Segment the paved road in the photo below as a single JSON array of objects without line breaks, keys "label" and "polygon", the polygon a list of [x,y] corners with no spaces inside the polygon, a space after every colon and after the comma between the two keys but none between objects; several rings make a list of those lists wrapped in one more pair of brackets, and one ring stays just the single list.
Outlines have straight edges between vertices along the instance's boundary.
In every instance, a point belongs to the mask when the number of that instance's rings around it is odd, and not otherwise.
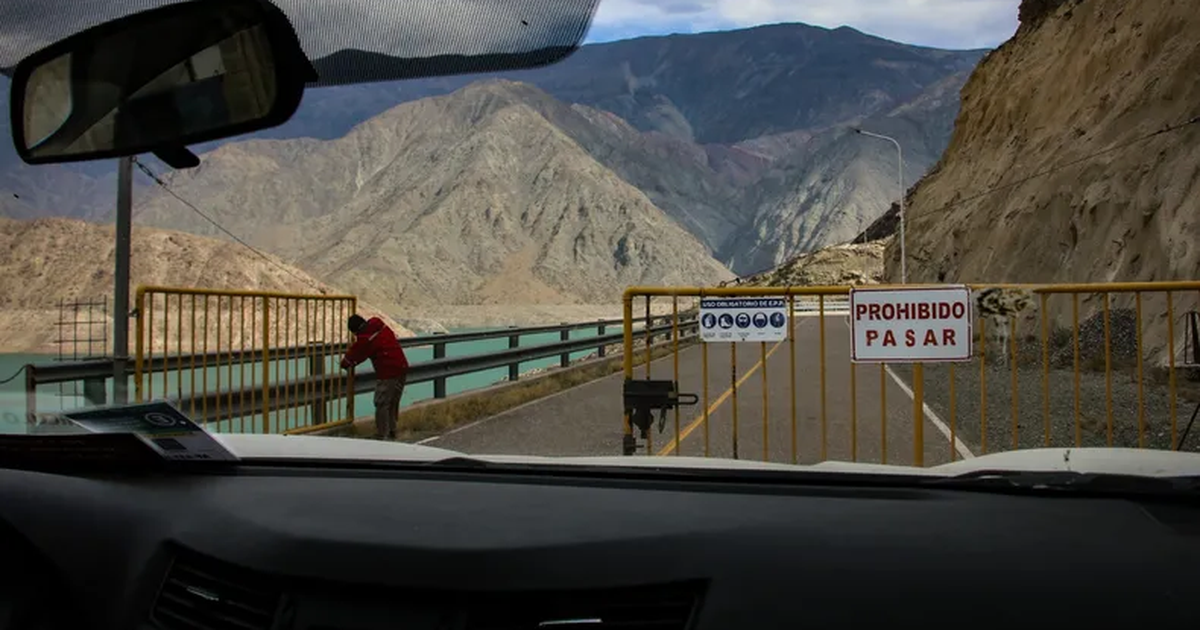
[{"label": "paved road", "polygon": [[[649,452],[662,455],[734,457],[782,462],[815,463],[823,459],[909,465],[913,460],[913,403],[909,392],[877,365],[859,365],[852,370],[846,316],[825,316],[825,387],[822,401],[820,356],[821,324],[819,316],[797,317],[794,346],[788,341],[777,344],[712,344],[707,347],[707,399],[704,390],[704,345],[699,344],[680,350],[678,363],[680,390],[700,395],[701,403],[681,409],[678,418],[679,449],[675,449],[676,417],[670,413],[663,434],[653,430]],[[618,374],[533,402],[423,443],[469,453],[514,454],[558,456],[611,455],[622,453],[622,375]],[[925,466],[950,462],[949,441],[928,418],[924,427]],[[675,362],[670,355],[651,364],[652,378],[674,379]],[[795,429],[793,433],[792,378],[792,357],[794,361]],[[637,367],[635,378],[646,378],[645,366]],[[702,414],[708,408],[707,427]],[[732,375],[736,367],[736,389]]]}]

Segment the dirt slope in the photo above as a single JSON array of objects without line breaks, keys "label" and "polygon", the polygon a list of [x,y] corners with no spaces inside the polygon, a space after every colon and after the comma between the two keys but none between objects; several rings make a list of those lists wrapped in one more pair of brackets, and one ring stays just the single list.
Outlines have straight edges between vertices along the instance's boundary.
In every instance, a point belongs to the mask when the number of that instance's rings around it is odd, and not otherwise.
[{"label": "dirt slope", "polygon": [[[114,253],[114,227],[66,219],[41,219],[30,221],[0,219],[0,353],[57,353],[59,301],[112,300]],[[139,285],[250,290],[317,295],[335,295],[344,293],[272,257],[268,260],[237,244],[176,232],[146,228],[133,229],[132,289]],[[94,325],[97,339],[103,325],[111,342],[111,318],[104,318],[104,323]],[[209,326],[211,343],[216,344],[217,319],[214,314]],[[330,334],[341,331],[341,323],[335,321],[324,327]],[[160,331],[154,342],[155,351],[161,351],[165,339]],[[178,345],[177,331],[168,331],[173,348]],[[370,315],[380,314],[366,304],[360,310]],[[398,335],[412,335],[407,329],[397,328]],[[81,338],[89,336],[81,327],[77,332]],[[183,334],[190,345],[190,329]],[[246,338],[251,347],[258,341]],[[88,319],[84,313],[78,321]],[[161,331],[161,320],[155,329]]]},{"label": "dirt slope", "polygon": [[[907,214],[910,282],[1082,282],[1173,280],[1200,278],[1200,222],[1196,221],[1200,189],[1200,125],[1186,123],[1200,114],[1200,17],[1195,0],[1026,0],[1021,6],[1022,25],[1014,38],[983,60],[962,91],[962,106],[951,143],[940,162],[915,190]],[[1163,358],[1166,322],[1165,297],[1147,295],[1144,304],[1146,341]],[[1070,297],[1061,297],[1049,306],[1058,324],[1069,323]],[[895,282],[899,274],[898,247],[893,241],[886,252],[887,277]],[[1081,298],[1081,320],[1097,314],[1101,300]],[[1174,304],[1177,320],[1183,310],[1196,307],[1195,296],[1179,296]],[[1113,307],[1133,307],[1131,296],[1114,298]],[[1153,132],[1182,125],[1146,139]]]},{"label": "dirt slope", "polygon": [[741,283],[750,286],[835,286],[848,285],[853,286],[879,284],[883,273],[883,254],[887,240],[862,243],[835,245],[793,258],[773,271],[747,278]]}]

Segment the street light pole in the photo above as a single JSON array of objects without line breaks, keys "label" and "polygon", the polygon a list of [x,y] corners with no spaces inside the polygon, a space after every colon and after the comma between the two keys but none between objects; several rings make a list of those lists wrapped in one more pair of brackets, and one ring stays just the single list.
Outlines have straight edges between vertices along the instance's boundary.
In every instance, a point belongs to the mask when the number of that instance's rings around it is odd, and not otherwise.
[{"label": "street light pole", "polygon": [[896,147],[898,154],[898,180],[900,189],[899,208],[899,226],[901,269],[901,284],[907,284],[906,261],[905,208],[905,197],[906,191],[904,183],[903,157],[901,145],[897,140],[891,137],[862,130],[856,128],[855,133],[891,142]]},{"label": "street light pole", "polygon": [[121,157],[118,163],[118,183],[116,217],[116,244],[115,248],[113,357],[114,361],[113,385],[115,403],[124,404],[128,402],[128,379],[127,374],[129,351],[130,279],[132,187],[132,169],[133,159],[129,157]]}]

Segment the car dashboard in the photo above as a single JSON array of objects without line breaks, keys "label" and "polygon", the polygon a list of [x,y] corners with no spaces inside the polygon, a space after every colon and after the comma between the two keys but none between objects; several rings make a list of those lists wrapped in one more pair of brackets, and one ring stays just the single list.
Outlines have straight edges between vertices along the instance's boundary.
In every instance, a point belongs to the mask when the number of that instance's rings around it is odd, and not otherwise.
[{"label": "car dashboard", "polygon": [[844,627],[1010,627],[1045,622],[1081,627],[1200,628],[1194,568],[1200,565],[1200,509],[1193,504],[1150,502],[1122,497],[1053,497],[875,484],[860,486],[791,482],[788,477],[640,472],[601,474],[242,464],[213,473],[69,474],[0,469],[0,630],[44,628],[200,628],[212,630],[332,630],[580,628],[657,629]]}]

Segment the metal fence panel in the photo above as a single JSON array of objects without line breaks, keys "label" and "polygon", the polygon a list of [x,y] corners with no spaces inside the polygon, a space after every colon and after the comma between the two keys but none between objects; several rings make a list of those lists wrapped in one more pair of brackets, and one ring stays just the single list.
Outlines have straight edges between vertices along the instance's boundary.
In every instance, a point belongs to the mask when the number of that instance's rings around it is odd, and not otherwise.
[{"label": "metal fence panel", "polygon": [[166,398],[187,401],[183,411],[204,420],[211,430],[229,432],[281,433],[298,429],[337,425],[354,419],[353,373],[339,370],[336,361],[353,340],[345,324],[358,305],[355,296],[288,294],[284,293],[163,287],[139,287],[136,296],[137,321],[134,379],[136,401]]},{"label": "metal fence panel", "polygon": [[[625,295],[626,318],[655,300],[707,297],[785,296],[793,305],[788,338],[780,343],[709,343],[686,349],[687,357],[674,356],[671,366],[625,365],[625,382],[666,382],[655,405],[674,395],[697,394],[697,408],[667,404],[672,422],[642,433],[633,394],[627,389],[623,426],[626,454],[749,457],[769,461],[803,463],[837,460],[925,466],[1002,450],[1044,447],[1097,446],[1196,450],[1200,436],[1187,430],[1200,409],[1200,281],[1058,285],[970,285],[974,307],[974,355],[968,363],[850,364],[847,297],[851,287],[630,288]],[[626,325],[625,340],[628,349],[635,333]]]}]

